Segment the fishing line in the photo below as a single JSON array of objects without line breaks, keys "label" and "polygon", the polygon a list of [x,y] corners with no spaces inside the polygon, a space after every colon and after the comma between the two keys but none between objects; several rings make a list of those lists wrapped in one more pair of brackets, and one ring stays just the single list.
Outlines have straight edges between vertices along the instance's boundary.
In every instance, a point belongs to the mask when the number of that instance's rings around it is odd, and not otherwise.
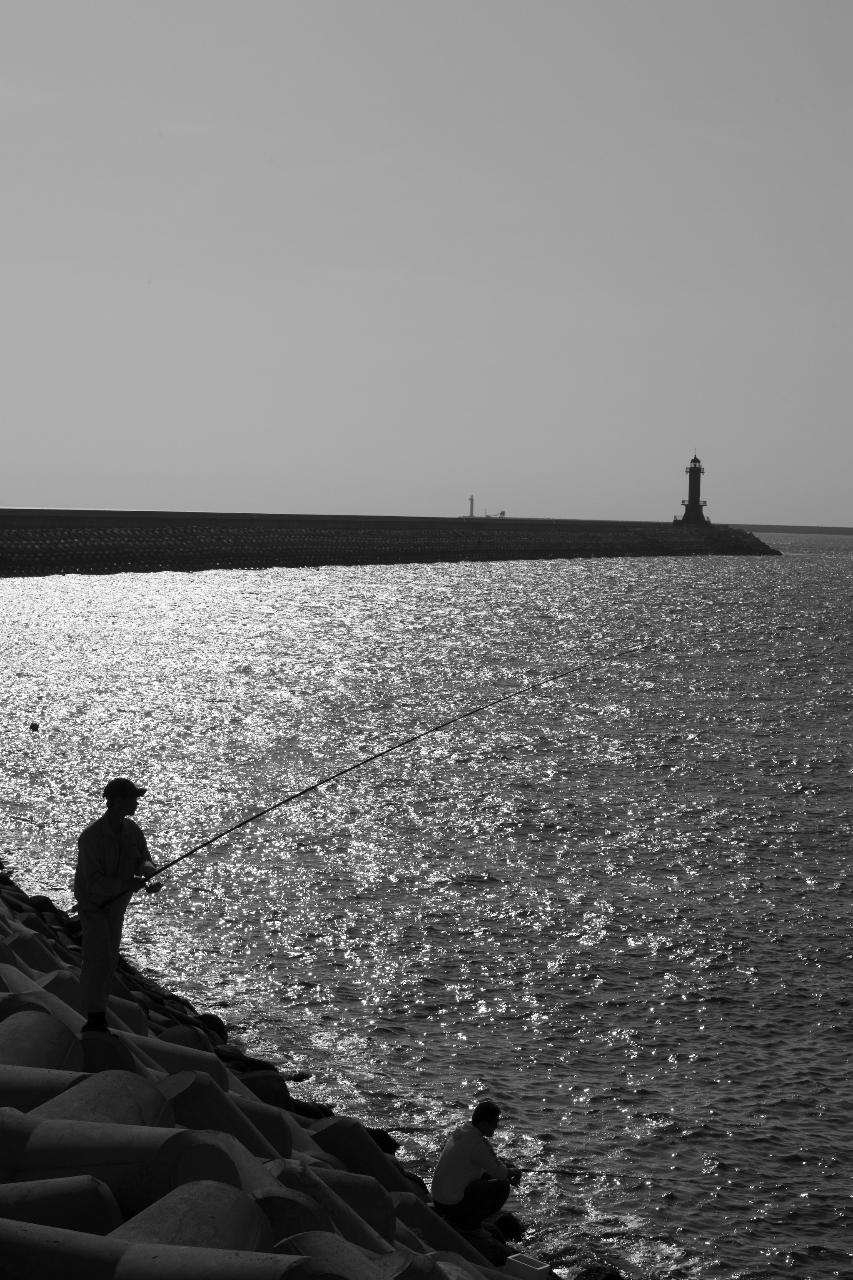
[{"label": "fishing line", "polygon": [[[324,786],[388,755],[404,748],[432,734],[446,729],[466,719],[490,710],[524,694],[539,691],[563,680],[576,673],[585,664],[583,659],[571,666],[538,682],[525,685],[447,718],[423,730],[408,736],[320,779],[311,784],[280,799],[207,838],[175,858],[159,867],[148,879],[152,879],[244,827],[318,790]],[[636,647],[613,655],[614,660],[640,651]]]},{"label": "fishing line", "polygon": [[[558,1166],[540,1165],[538,1166],[516,1166],[522,1174],[553,1175],[571,1177],[578,1177],[583,1173],[583,1169],[579,1166],[556,1165]],[[379,1121],[361,1121],[368,1127],[384,1128],[389,1134],[426,1134],[435,1139],[437,1132],[436,1127],[426,1125],[410,1126],[389,1125]],[[445,1126],[438,1126],[438,1136],[443,1139],[452,1131]]]}]

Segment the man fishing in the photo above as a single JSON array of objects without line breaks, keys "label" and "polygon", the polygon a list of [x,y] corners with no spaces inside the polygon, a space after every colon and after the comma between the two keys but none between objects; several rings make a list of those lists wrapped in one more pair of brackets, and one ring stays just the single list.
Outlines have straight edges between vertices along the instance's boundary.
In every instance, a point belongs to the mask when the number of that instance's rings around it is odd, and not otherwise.
[{"label": "man fishing", "polygon": [[107,805],[106,812],[83,831],[78,840],[78,856],[74,884],[82,932],[81,998],[88,1015],[83,1032],[107,1032],[106,1008],[119,955],[124,916],[132,893],[145,888],[156,869],[150,857],[143,832],[132,819],[145,788],[126,778],[118,777],[108,782],[103,792]]},{"label": "man fishing", "polygon": [[432,1181],[431,1193],[435,1209],[454,1227],[463,1232],[477,1231],[485,1220],[500,1210],[508,1197],[511,1185],[518,1185],[522,1173],[513,1163],[499,1160],[489,1140],[497,1129],[501,1114],[499,1107],[493,1102],[485,1100],[475,1106],[470,1121],[453,1132],[441,1152]]}]

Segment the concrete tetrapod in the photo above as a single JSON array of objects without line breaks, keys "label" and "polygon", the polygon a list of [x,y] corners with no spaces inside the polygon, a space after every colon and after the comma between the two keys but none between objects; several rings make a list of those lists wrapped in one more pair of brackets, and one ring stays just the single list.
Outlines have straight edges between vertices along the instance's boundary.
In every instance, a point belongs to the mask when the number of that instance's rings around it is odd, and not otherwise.
[{"label": "concrete tetrapod", "polygon": [[58,1070],[44,1067],[0,1063],[0,1107],[10,1107],[26,1112],[61,1093],[75,1084],[88,1078],[83,1072]]},{"label": "concrete tetrapod", "polygon": [[112,1190],[124,1218],[130,1217],[180,1184],[206,1177],[236,1186],[241,1181],[234,1161],[220,1143],[218,1134],[197,1134],[189,1130],[156,1128],[98,1122],[32,1119],[8,1108],[0,1111],[0,1180],[28,1180],[82,1173],[97,1177]]},{"label": "concrete tetrapod", "polygon": [[81,1072],[84,1068],[84,1054],[79,1039],[67,1025],[47,1011],[30,1009],[11,1013],[0,1020],[0,1063]]},{"label": "concrete tetrapod", "polygon": [[170,1024],[156,1033],[159,1040],[168,1043],[177,1044],[207,1052],[211,1052],[211,1041],[209,1037],[200,1027],[185,1023]]},{"label": "concrete tetrapod", "polygon": [[392,1197],[398,1217],[423,1240],[430,1250],[445,1251],[463,1258],[480,1267],[489,1265],[485,1256],[419,1197],[411,1193],[395,1194]]},{"label": "concrete tetrapod", "polygon": [[[113,1195],[104,1183],[89,1175],[75,1175],[70,1177],[0,1184],[0,1217],[104,1235],[121,1224],[121,1215]],[[2,1259],[0,1259],[0,1276],[2,1276]]]},{"label": "concrete tetrapod", "polygon": [[292,1102],[286,1083],[278,1071],[273,1068],[247,1071],[242,1073],[242,1081],[252,1093],[263,1102],[287,1110]]},{"label": "concrete tetrapod", "polygon": [[136,1074],[121,1070],[103,1070],[96,1075],[85,1076],[68,1090],[30,1110],[30,1118],[99,1121],[120,1124],[174,1128],[184,1122],[176,1118],[168,1100],[154,1083]]},{"label": "concrete tetrapod", "polygon": [[351,1207],[356,1214],[382,1238],[391,1243],[395,1240],[397,1229],[396,1211],[390,1193],[374,1178],[367,1175],[329,1168],[317,1167],[316,1178]]},{"label": "concrete tetrapod", "polygon": [[349,1280],[425,1280],[436,1275],[436,1262],[426,1254],[412,1254],[404,1250],[378,1256],[369,1254],[337,1236],[323,1232],[305,1232],[281,1241],[279,1247],[286,1253],[301,1253],[314,1259],[333,1273],[343,1275]]},{"label": "concrete tetrapod", "polygon": [[311,1125],[310,1133],[315,1142],[326,1152],[337,1157],[348,1171],[373,1177],[389,1192],[411,1192],[413,1184],[395,1163],[385,1154],[360,1122],[352,1118],[338,1116],[316,1121]]},{"label": "concrete tetrapod", "polygon": [[[14,940],[19,925],[38,935],[53,957],[54,966],[63,965],[72,971],[79,971],[81,960],[81,949],[79,943],[74,943],[67,932],[70,918],[53,910],[45,915],[19,907],[14,911],[9,911],[9,904],[2,902],[0,906],[0,943],[7,945],[17,956],[18,949]],[[4,897],[7,885],[2,885]]]},{"label": "concrete tetrapod", "polygon": [[416,1252],[433,1252],[419,1236],[399,1218],[397,1218],[394,1241],[395,1245],[403,1245],[410,1250]]},{"label": "concrete tetrapod", "polygon": [[54,995],[43,987],[40,980],[45,975],[20,966],[0,963],[0,989],[30,998],[46,1011],[53,1014],[71,1030],[77,1033],[85,1020],[75,1008],[69,1005],[59,996]]},{"label": "concrete tetrapod", "polygon": [[1,1280],[155,1280],[236,1280],[340,1280],[340,1273],[333,1273],[304,1256],[129,1242],[85,1233],[0,1219]]},{"label": "concrete tetrapod", "polygon": [[209,1248],[247,1250],[257,1252],[273,1252],[273,1230],[267,1218],[252,1198],[239,1188],[208,1180],[202,1180],[181,1185],[109,1233],[111,1239]]},{"label": "concrete tetrapod", "polygon": [[[42,989],[57,997],[82,1017],[86,1015],[79,987],[79,974],[66,969],[41,975],[37,980]],[[135,1002],[112,994],[108,1001],[107,1013],[110,1026],[138,1034],[148,1035],[148,1027],[144,1012]]]},{"label": "concrete tetrapod", "polygon": [[[0,964],[11,965],[25,973],[30,974],[34,972],[23,960],[19,960],[14,938],[10,932],[4,932],[3,923],[3,916],[0,916]],[[56,966],[56,957],[51,955],[51,966]]]},{"label": "concrete tetrapod", "polygon": [[438,1251],[430,1255],[436,1263],[438,1271],[443,1280],[507,1280],[507,1277],[502,1270],[490,1268],[488,1264],[475,1266],[452,1252]]},{"label": "concrete tetrapod", "polygon": [[227,1155],[236,1174],[236,1184],[249,1195],[266,1215],[271,1225],[275,1240],[302,1230],[334,1230],[330,1215],[308,1194],[300,1188],[284,1187],[270,1171],[270,1167],[252,1156],[242,1144],[228,1133],[201,1131],[197,1135],[217,1144],[223,1155]]},{"label": "concrete tetrapod", "polygon": [[0,984],[0,1023],[18,1012],[45,1012],[44,1003],[38,994],[30,995],[18,993],[11,993]]},{"label": "concrete tetrapod", "polygon": [[274,1144],[278,1145],[277,1135],[281,1134],[282,1126],[288,1130],[290,1147],[288,1151],[282,1151],[283,1156],[291,1154],[310,1161],[318,1161],[324,1165],[331,1163],[344,1167],[334,1156],[326,1152],[315,1142],[310,1129],[304,1125],[296,1114],[279,1106],[264,1102],[256,1097],[238,1096],[237,1101],[239,1106],[252,1121]]},{"label": "concrete tetrapod", "polygon": [[158,1088],[164,1100],[168,1102],[178,1124],[195,1129],[213,1129],[229,1133],[236,1138],[255,1156],[269,1160],[278,1158],[281,1153],[251,1121],[235,1099],[221,1088],[205,1071],[185,1071],[170,1076],[159,1083]]},{"label": "concrete tetrapod", "polygon": [[127,1047],[122,1033],[81,1033],[81,1043],[86,1072],[98,1074],[108,1070],[118,1070],[153,1079],[157,1078],[163,1073],[153,1067],[144,1065],[136,1055]]},{"label": "concrete tetrapod", "polygon": [[[283,1159],[267,1165],[267,1169],[282,1186],[305,1192],[325,1211],[341,1235],[351,1243],[376,1253],[390,1252],[393,1235],[387,1238],[375,1228],[372,1222],[357,1209],[326,1179],[324,1170],[320,1167],[312,1168],[296,1160]],[[374,1221],[380,1220],[388,1229],[383,1212],[384,1204],[380,1205],[372,1215]],[[371,1182],[382,1198],[388,1195],[371,1178]],[[351,1184],[339,1184],[340,1190],[351,1190]],[[358,1176],[345,1174],[346,1179]],[[396,1223],[391,1205],[392,1220]]]},{"label": "concrete tetrapod", "polygon": [[327,1158],[294,1114],[279,1107],[270,1106],[270,1102],[262,1102],[254,1096],[232,1092],[230,1096],[243,1113],[275,1148],[279,1156],[297,1155],[308,1160],[315,1157],[324,1162]]},{"label": "concrete tetrapod", "polygon": [[[8,1002],[18,1000],[22,1009],[43,1011],[44,1015],[54,1019],[65,1031],[53,1030],[53,1044],[49,1039],[46,1022],[40,1034],[42,1051],[51,1057],[36,1061],[36,1065],[72,1068],[79,1058],[88,1070],[99,1070],[103,1066],[99,1059],[93,1066],[89,1060],[89,1048],[101,1043],[101,1057],[108,1052],[109,1065],[145,1069],[156,1068],[158,1064],[147,1058],[140,1066],[131,1056],[119,1036],[109,1038],[81,1035],[85,1020],[77,1010],[19,970],[0,964],[0,983],[10,994],[0,1000],[0,1037],[4,1043],[11,1033],[2,1026],[15,1012],[14,1004]],[[68,1050],[69,1058],[64,1062],[57,1057],[60,1045],[67,1044],[69,1035],[78,1040],[78,1050]],[[17,1060],[8,1056],[13,1050],[20,1054],[23,1050],[19,1044],[3,1051],[6,1061]],[[31,1053],[38,1051],[28,1044],[27,1051]],[[132,1033],[128,1032],[123,1035],[128,1038]]]},{"label": "concrete tetrapod", "polygon": [[279,1156],[289,1157],[298,1150],[300,1154],[313,1155],[325,1161],[325,1154],[316,1145],[295,1117],[278,1107],[267,1104],[254,1097],[231,1092],[229,1096],[251,1123],[260,1131],[276,1150]]},{"label": "concrete tetrapod", "polygon": [[224,1090],[228,1091],[231,1082],[229,1073],[218,1057],[213,1053],[165,1041],[156,1036],[141,1036],[129,1032],[121,1034],[123,1042],[144,1066],[155,1068],[170,1074],[185,1071],[204,1071]]},{"label": "concrete tetrapod", "polygon": [[14,922],[3,934],[3,942],[14,954],[19,965],[29,970],[41,973],[55,970],[60,962],[57,952],[47,944],[41,932],[34,930],[19,922]]},{"label": "concrete tetrapod", "polygon": [[[501,1280],[480,1252],[432,1211],[422,1183],[404,1170],[359,1122],[341,1117],[308,1118],[311,1109],[290,1097],[285,1074],[227,1043],[227,1027],[119,961],[108,1012],[112,1035],[82,1033],[77,934],[56,910],[51,912],[68,945],[62,948],[26,906],[27,900],[0,870],[0,1280],[173,1280],[280,1280],[287,1276],[352,1280],[356,1274],[386,1280]],[[524,1280],[543,1271],[534,1259],[510,1259],[503,1271]],[[298,1240],[305,1257],[287,1256]],[[23,931],[10,928],[18,916],[26,922]]]}]

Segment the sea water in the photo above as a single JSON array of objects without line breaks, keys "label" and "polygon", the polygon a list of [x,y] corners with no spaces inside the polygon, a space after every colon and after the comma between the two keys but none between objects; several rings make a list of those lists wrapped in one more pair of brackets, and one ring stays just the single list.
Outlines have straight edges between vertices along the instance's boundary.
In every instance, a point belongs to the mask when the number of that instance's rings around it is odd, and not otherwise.
[{"label": "sea water", "polygon": [[[853,1274],[851,1219],[850,1025],[853,538],[775,534],[782,558],[635,559],[62,577],[0,581],[4,747],[0,768],[0,856],[24,888],[68,906],[77,832],[101,810],[105,779],[123,773],[149,786],[138,815],[161,862],[336,772],[340,776],[174,866],[160,896],[134,900],[124,937],[128,956],[202,1008],[220,1013],[247,1048],[314,1077],[299,1090],[396,1133],[403,1158],[426,1179],[445,1135],[485,1095],[504,1110],[497,1143],[526,1170],[515,1208],[532,1225],[523,1247],[566,1267],[610,1252],[655,1277],[824,1280]],[[357,761],[491,701],[492,705],[345,774]]]}]

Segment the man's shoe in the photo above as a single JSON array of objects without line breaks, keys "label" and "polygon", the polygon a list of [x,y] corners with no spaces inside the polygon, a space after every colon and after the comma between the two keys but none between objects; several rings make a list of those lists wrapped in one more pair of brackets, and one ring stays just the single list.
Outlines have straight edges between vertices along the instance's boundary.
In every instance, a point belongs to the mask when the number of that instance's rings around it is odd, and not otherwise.
[{"label": "man's shoe", "polygon": [[86,1022],[82,1028],[82,1034],[90,1033],[111,1034],[107,1026],[105,1014],[96,1015],[89,1014]]}]

